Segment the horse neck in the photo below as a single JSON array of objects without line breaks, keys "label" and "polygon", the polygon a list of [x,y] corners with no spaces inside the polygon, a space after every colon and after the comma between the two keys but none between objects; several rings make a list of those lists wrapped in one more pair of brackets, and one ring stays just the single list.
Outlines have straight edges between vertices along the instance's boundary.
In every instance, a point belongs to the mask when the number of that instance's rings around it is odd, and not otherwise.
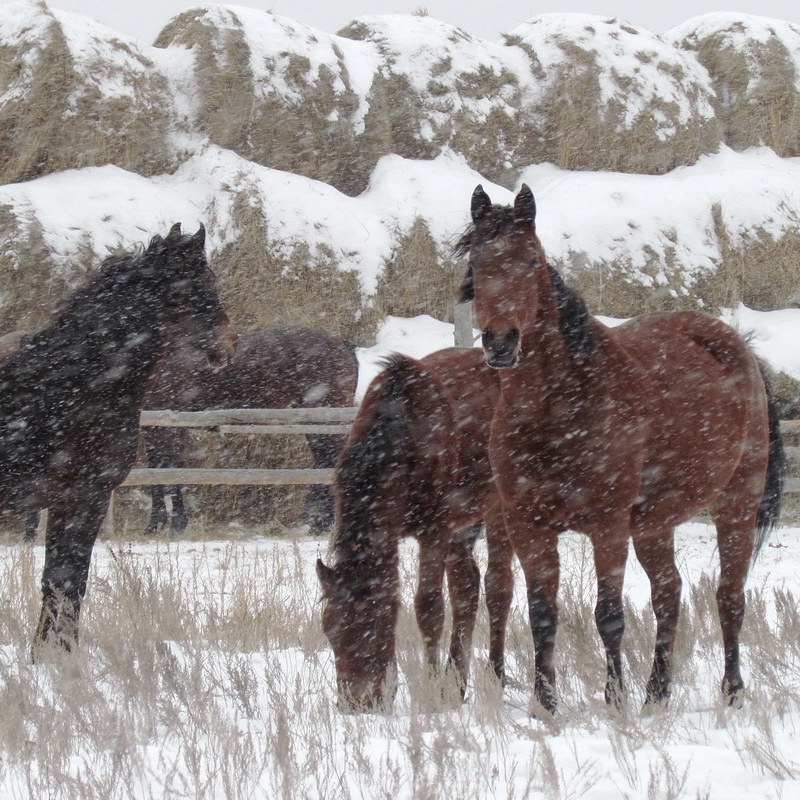
[{"label": "horse neck", "polygon": [[116,396],[121,401],[141,405],[159,363],[165,352],[170,324],[169,308],[153,300],[153,296],[128,297],[120,304],[118,296],[110,292],[99,292],[93,302],[79,303],[67,310],[45,334],[59,351],[66,353],[80,354],[82,380],[105,394]]},{"label": "horse neck", "polygon": [[[519,369],[504,372],[500,379],[509,377],[533,383],[539,388],[543,387],[542,378],[546,378],[549,385],[570,379],[575,373],[575,363],[564,336],[560,312],[547,268],[543,263],[535,267],[537,299],[531,305],[536,307],[536,316],[527,321],[521,331],[521,351]],[[509,376],[505,372],[514,373]]]}]

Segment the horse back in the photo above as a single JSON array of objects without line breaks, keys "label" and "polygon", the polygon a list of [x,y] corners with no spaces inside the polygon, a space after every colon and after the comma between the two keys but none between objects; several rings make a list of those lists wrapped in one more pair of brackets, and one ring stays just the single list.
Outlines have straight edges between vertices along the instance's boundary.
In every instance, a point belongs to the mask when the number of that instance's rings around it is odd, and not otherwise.
[{"label": "horse back", "polygon": [[197,350],[184,344],[175,347],[163,360],[158,376],[147,401],[147,409],[168,408],[174,410],[193,411],[217,408],[280,408],[296,406],[348,406],[353,404],[357,378],[357,364],[353,348],[338,337],[323,331],[298,326],[270,329],[240,335],[235,359],[223,369],[214,370]]},{"label": "horse back", "polygon": [[[647,517],[662,505],[659,499],[671,495],[671,505],[684,519],[704,507],[740,473],[757,474],[765,471],[769,455],[768,397],[758,361],[745,340],[727,324],[699,312],[678,312],[641,316],[612,330],[613,335],[638,365],[644,377],[641,403],[649,409],[649,424],[641,491],[643,515]],[[753,495],[759,495],[762,487],[754,484]]]},{"label": "horse back", "polygon": [[488,454],[491,424],[500,392],[498,371],[488,366],[483,351],[476,349],[447,348],[425,357],[421,363],[437,382],[451,410],[452,428],[450,435],[457,461],[446,500],[454,527],[460,528],[482,519],[485,512],[498,501]]}]

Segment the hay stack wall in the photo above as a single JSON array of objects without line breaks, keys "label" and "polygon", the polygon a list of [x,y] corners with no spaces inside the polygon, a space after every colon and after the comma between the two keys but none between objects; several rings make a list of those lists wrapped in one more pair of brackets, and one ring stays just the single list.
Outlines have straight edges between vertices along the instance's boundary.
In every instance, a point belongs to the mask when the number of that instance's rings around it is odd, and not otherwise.
[{"label": "hay stack wall", "polygon": [[168,138],[171,125],[172,101],[166,78],[134,42],[85,17],[50,10],[44,3],[21,2],[4,5],[0,11],[0,180],[4,183],[25,180],[55,171],[109,163],[146,175],[156,174],[177,165]]},{"label": "hay stack wall", "polygon": [[800,27],[791,23],[744,14],[714,13],[693,18],[668,32],[665,38],[676,47],[693,54],[709,73],[715,92],[716,113],[724,128],[724,140],[730,147],[739,150],[762,145],[770,147],[781,157],[800,156]]},{"label": "hay stack wall", "polygon": [[469,194],[480,181],[502,202],[522,179],[534,186],[543,215],[540,227],[551,257],[586,293],[594,311],[625,316],[650,308],[717,307],[743,301],[758,309],[777,308],[797,290],[798,224],[794,164],[765,153],[739,155],[720,145],[719,103],[712,80],[692,49],[680,48],[618,21],[580,15],[546,15],[516,28],[502,44],[487,43],[427,16],[362,17],[334,36],[249,8],[209,6],[186,11],[167,25],[154,48],[142,48],[84,18],[52,11],[39,2],[0,5],[0,45],[3,55],[0,137],[7,173],[0,194],[0,325],[3,330],[46,325],[62,298],[108,253],[164,232],[177,219],[188,227],[207,224],[211,257],[232,315],[242,330],[292,322],[317,325],[368,345],[381,316],[427,313],[449,320],[461,270],[449,257],[452,241],[467,221]]},{"label": "hay stack wall", "polygon": [[284,17],[243,7],[205,6],[182,12],[163,29],[155,43],[158,48],[188,48],[192,51],[194,76],[201,100],[196,119],[197,130],[209,137],[210,141],[258,164],[320,180],[353,194],[363,189],[379,154],[363,152],[360,141],[367,107],[366,98],[377,61],[373,47],[356,47],[348,40],[320,32]]},{"label": "hay stack wall", "polygon": [[597,170],[660,174],[679,166],[695,163],[699,156],[716,150],[720,143],[720,128],[712,105],[713,88],[705,70],[692,58],[645,30],[615,19],[575,14],[545,14],[517,27],[505,37],[506,43],[528,52],[540,85],[536,96],[525,99],[542,121],[536,145],[528,150],[525,165],[546,161],[566,169]]},{"label": "hay stack wall", "polygon": [[410,159],[432,159],[446,147],[462,155],[472,167],[490,180],[511,185],[521,164],[519,154],[527,152],[526,140],[532,132],[525,129],[524,97],[535,93],[530,60],[525,52],[475,38],[464,31],[423,14],[410,16],[388,15],[361,17],[340,31],[340,35],[377,49],[380,60],[373,80],[365,126],[383,144],[382,156],[391,153]]}]

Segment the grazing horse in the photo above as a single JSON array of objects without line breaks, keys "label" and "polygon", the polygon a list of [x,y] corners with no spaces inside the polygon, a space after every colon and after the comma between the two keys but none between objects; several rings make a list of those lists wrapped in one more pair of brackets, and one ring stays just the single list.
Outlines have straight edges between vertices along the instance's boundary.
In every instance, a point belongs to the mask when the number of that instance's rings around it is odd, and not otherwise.
[{"label": "grazing horse", "polygon": [[419,544],[419,582],[415,598],[415,611],[430,667],[438,666],[438,647],[444,626],[443,577],[446,571],[453,616],[449,664],[455,670],[463,690],[466,685],[472,636],[479,594],[479,573],[472,554],[475,524],[486,518],[489,555],[486,584],[491,630],[490,659],[501,674],[506,617],[511,601],[511,551],[498,516],[492,512],[498,503],[488,459],[489,428],[498,391],[497,373],[487,367],[479,350],[446,349],[418,361],[401,355],[392,355],[368,389],[335,472],[336,523],[332,543],[333,567],[316,562],[324,603],[321,623],[333,649],[340,709],[349,711],[382,709],[392,701],[389,674],[395,659],[395,632],[399,603],[398,545],[401,537],[415,537]]},{"label": "grazing horse", "polygon": [[74,293],[57,319],[0,364],[0,511],[25,513],[48,507],[44,571],[42,577],[43,604],[34,640],[34,659],[46,645],[69,650],[77,643],[79,618],[94,542],[114,488],[124,480],[136,457],[140,409],[169,337],[179,333],[192,337],[212,362],[222,364],[234,354],[236,335],[222,307],[204,254],[205,231],[202,227],[193,235],[183,235],[176,224],[165,238],[156,235],[141,254],[119,254],[106,260],[84,288]]},{"label": "grazing horse", "polygon": [[[240,335],[235,360],[222,369],[214,369],[197,349],[184,341],[175,342],[162,364],[153,388],[146,402],[146,408],[191,411],[231,408],[337,407],[354,405],[358,366],[354,348],[337,337],[324,331],[297,326],[264,330]],[[143,427],[142,431],[149,467],[182,467],[182,454],[187,446],[187,431],[176,428]],[[330,527],[333,521],[333,504],[328,486],[315,485],[309,488],[304,513],[313,535]],[[306,436],[316,468],[333,468],[344,443],[344,435],[312,434]],[[145,534],[152,534],[167,523],[164,486],[153,486],[152,491],[152,510]],[[178,533],[186,529],[187,519],[180,486],[167,487],[172,499],[171,532]]]},{"label": "grazing horse", "polygon": [[553,652],[558,616],[556,598],[559,576],[557,536],[568,529],[588,534],[593,545],[597,580],[596,621],[607,660],[606,701],[620,707],[624,693],[620,649],[624,628],[622,593],[629,537],[649,578],[657,628],[654,659],[646,691],[646,709],[668,699],[681,585],[674,554],[674,527],[707,507],[717,528],[720,568],[717,596],[724,651],[723,694],[733,706],[740,703],[744,687],[739,665],[739,636],[745,607],[744,584],[750,565],[779,514],[785,462],[777,415],[763,370],[745,341],[726,324],[699,312],[654,313],[640,316],[611,330],[590,316],[582,300],[547,263],[535,227],[535,201],[524,184],[511,207],[494,205],[479,185],[471,202],[472,223],[455,249],[470,260],[460,299],[473,299],[487,364],[499,370],[500,394],[491,428],[489,454],[507,532],[524,572],[535,651],[535,698],[548,713],[556,710]]}]

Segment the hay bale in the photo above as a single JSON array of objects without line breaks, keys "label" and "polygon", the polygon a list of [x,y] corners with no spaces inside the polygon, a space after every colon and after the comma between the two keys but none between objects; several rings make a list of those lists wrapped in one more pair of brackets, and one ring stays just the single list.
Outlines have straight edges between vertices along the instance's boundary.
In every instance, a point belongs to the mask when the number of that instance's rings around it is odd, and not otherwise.
[{"label": "hay bale", "polygon": [[377,156],[361,153],[355,141],[363,129],[367,92],[374,68],[370,49],[309,28],[291,19],[244,7],[204,6],[182,12],[168,23],[156,39],[156,48],[185,47],[193,49],[195,78],[200,91],[200,106],[196,122],[198,128],[213,142],[259,164],[324,181],[352,194],[362,190]]},{"label": "hay bale", "polygon": [[694,58],[668,44],[650,32],[615,19],[576,14],[546,14],[520,25],[504,37],[507,45],[527,51],[541,79],[540,95],[525,101],[536,105],[544,122],[535,153],[528,163],[548,161],[566,169],[615,171],[660,174],[679,166],[694,163],[700,155],[717,150],[720,142],[720,130],[711,101],[714,93],[707,75]]},{"label": "hay bale", "polygon": [[173,161],[168,136],[172,108],[166,79],[135,43],[86,18],[49,9],[44,3],[25,0],[0,6],[0,183],[25,180],[55,171],[110,163],[147,176],[164,171]]},{"label": "hay bale", "polygon": [[531,70],[525,54],[471,36],[460,29],[422,14],[360,17],[339,31],[339,35],[376,46],[381,61],[373,83],[369,110],[365,123],[368,129],[381,132],[386,153],[393,153],[411,159],[432,159],[446,146],[463,155],[469,164],[488,179],[508,185],[514,184],[514,171],[521,165],[515,152],[524,139],[518,124],[523,85]]},{"label": "hay bale", "polygon": [[664,37],[676,46],[693,54],[709,73],[716,93],[715,102],[718,116],[724,126],[724,140],[732,148],[741,150],[754,146],[766,145],[783,157],[800,156],[800,25],[741,13],[720,12],[695,17],[668,32]]}]

